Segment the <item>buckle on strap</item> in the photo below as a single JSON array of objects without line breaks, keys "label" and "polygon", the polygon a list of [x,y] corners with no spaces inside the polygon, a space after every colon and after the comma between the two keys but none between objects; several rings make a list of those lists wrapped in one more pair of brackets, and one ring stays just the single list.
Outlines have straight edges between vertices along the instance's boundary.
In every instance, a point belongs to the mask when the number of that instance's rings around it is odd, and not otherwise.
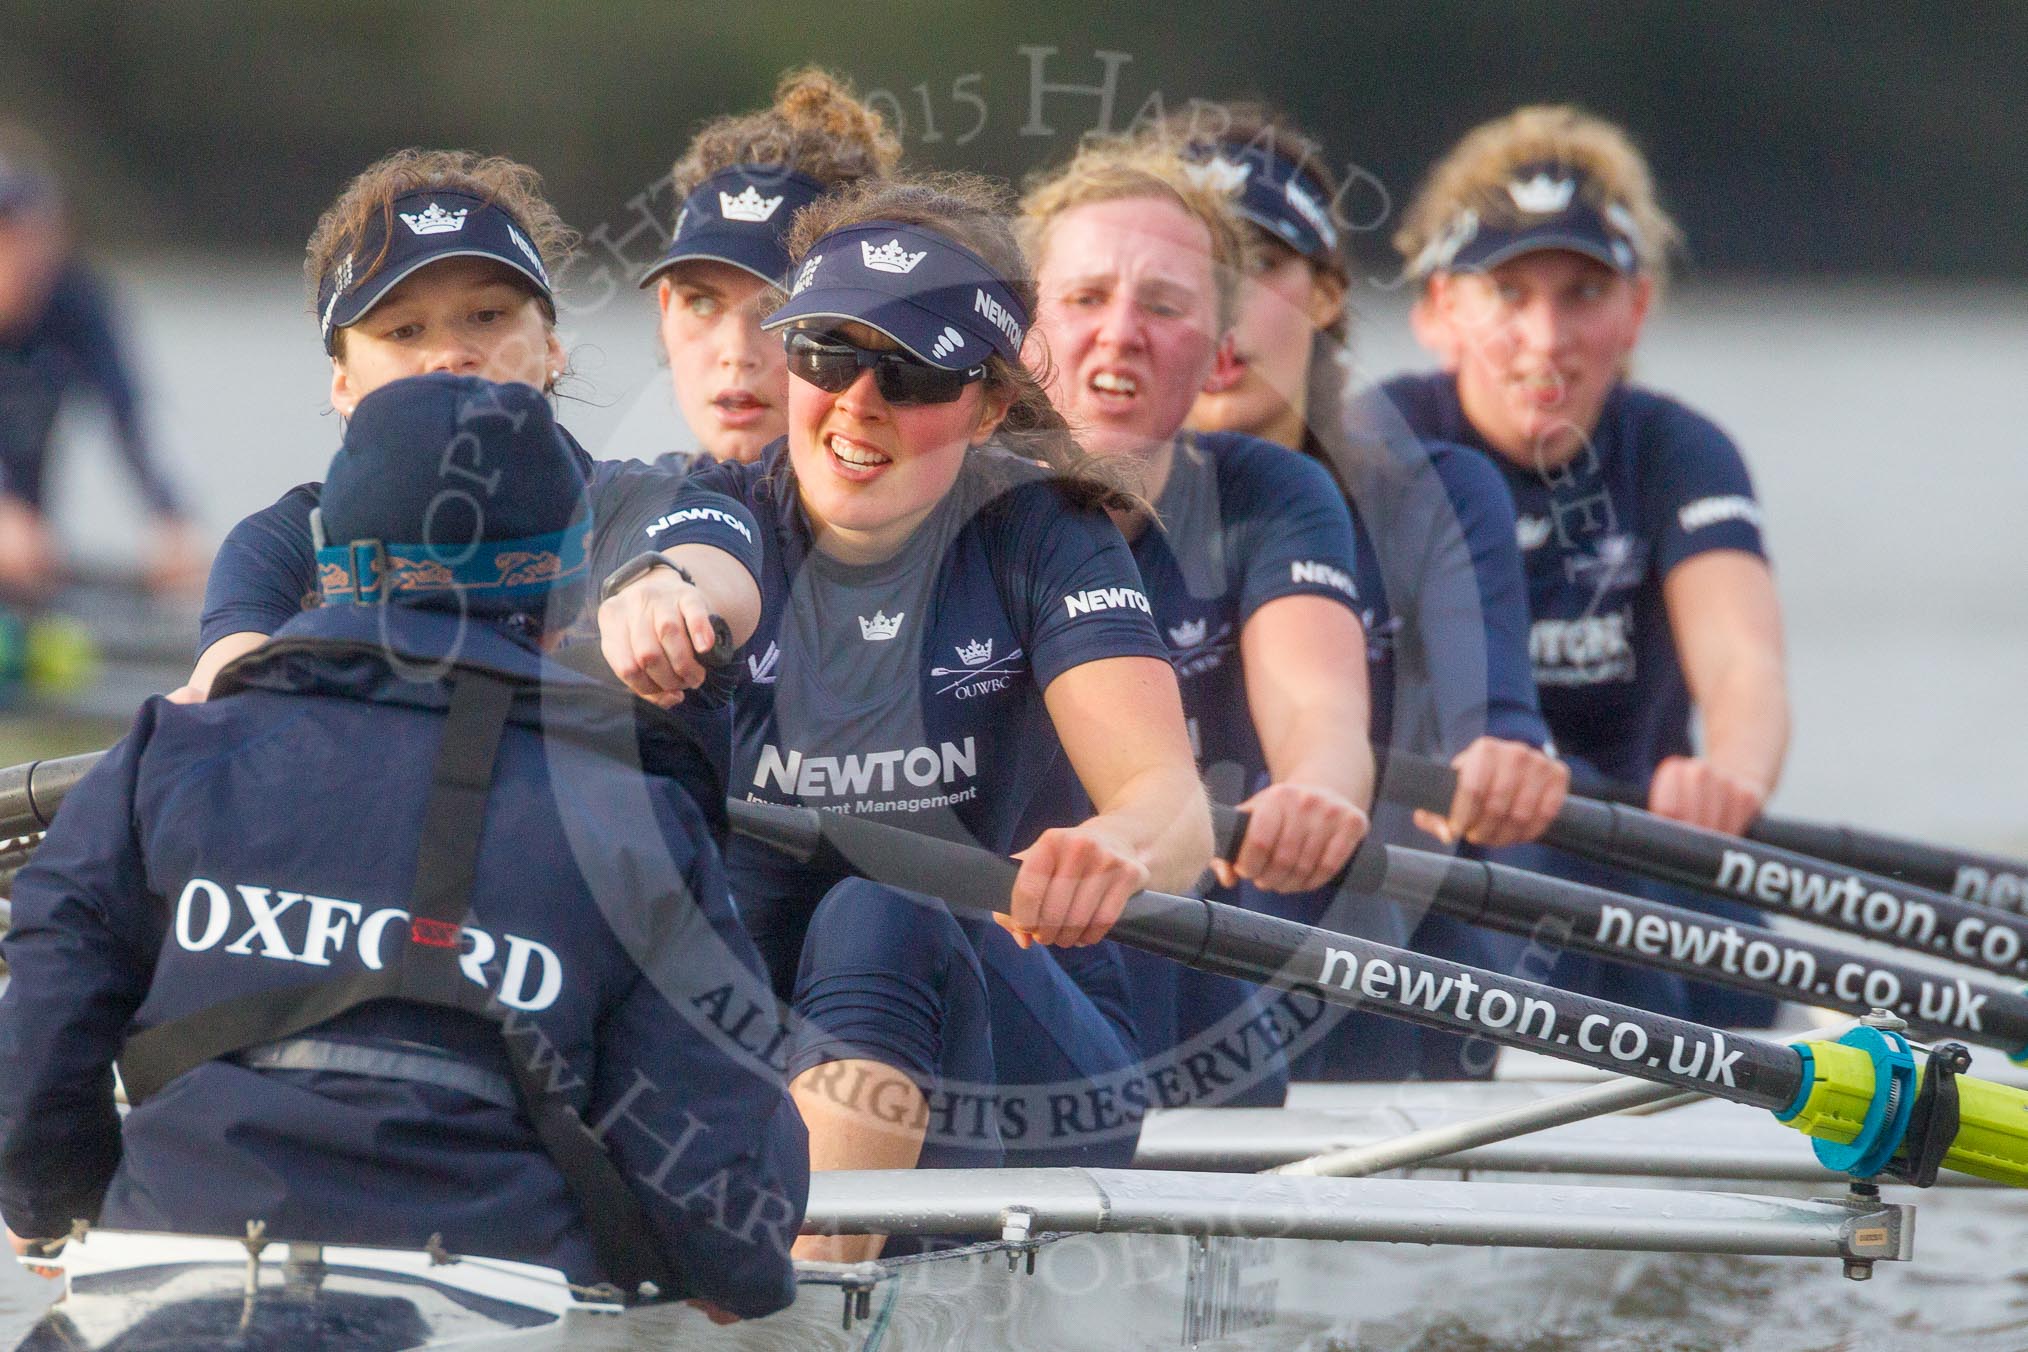
[{"label": "buckle on strap", "polygon": [[412,944],[441,949],[459,949],[462,945],[463,925],[421,917],[411,919],[409,938]]}]

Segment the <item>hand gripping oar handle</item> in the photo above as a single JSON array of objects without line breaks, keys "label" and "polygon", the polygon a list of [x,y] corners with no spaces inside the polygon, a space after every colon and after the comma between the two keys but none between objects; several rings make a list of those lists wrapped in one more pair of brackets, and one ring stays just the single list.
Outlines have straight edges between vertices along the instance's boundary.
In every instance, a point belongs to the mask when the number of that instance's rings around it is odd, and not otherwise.
[{"label": "hand gripping oar handle", "polygon": [[[1855,1028],[1854,1045],[1820,1044],[1804,1049],[1739,1035],[1206,900],[1143,891],[1131,899],[1110,937],[1214,973],[1282,984],[1324,1000],[1434,1027],[1483,1035],[1497,1043],[1766,1109],[1861,1164],[1888,1163],[1906,1150],[1920,1068],[1896,1069],[1889,1055],[1864,1044],[1863,1033],[1885,1044],[1893,1035]],[[976,911],[1006,912],[1017,865],[969,845],[935,839],[852,815],[733,800],[727,807],[734,829],[807,861],[824,852],[860,876]],[[1959,1076],[1957,1122],[1934,1116],[1918,1152],[1954,1170],[2028,1187],[2028,1092]],[[1356,887],[1370,882],[1375,869],[1362,846],[1347,877]]]},{"label": "hand gripping oar handle", "polygon": [[[1563,1059],[1774,1109],[1789,1103],[1803,1085],[1801,1057],[1786,1045],[1732,1037],[1680,1020],[1340,934],[1207,899],[1144,891],[1132,897],[1108,937],[1213,973],[1297,987],[1320,999],[1545,1053]],[[734,800],[727,805],[732,828],[806,860],[824,852],[826,863],[894,887],[938,897],[962,910],[1005,913],[1018,865],[974,846],[929,837],[849,814]],[[1354,887],[1376,880],[1385,863],[1378,849],[1361,847],[1347,875]],[[1676,1070],[1668,1067],[1670,1048],[1678,1049]]]},{"label": "hand gripping oar handle", "polygon": [[[1531,937],[1547,921],[1559,945],[1733,989],[1864,1015],[1879,1007],[1889,1009],[1926,1037],[1955,1038],[2000,1049],[2017,1061],[2028,1060],[2028,996],[2014,990],[1880,959],[1857,948],[1845,948],[1770,929],[1742,928],[1704,913],[1493,863],[1388,845],[1376,846],[1386,861],[1377,881],[1367,889],[1408,905],[1424,905],[1461,920]],[[1224,849],[1235,849],[1244,838],[1247,815],[1226,807],[1213,807],[1214,830]]]},{"label": "hand gripping oar handle", "polygon": [[[1820,823],[1762,813],[1744,833],[1747,839],[1799,854],[1830,861],[1978,904],[1993,905],[2012,900],[2015,910],[2028,895],[2028,863],[1954,846],[1941,846],[1847,825]],[[1635,786],[1574,767],[1573,791],[1587,798],[1645,809],[1648,796]]]},{"label": "hand gripping oar handle", "polygon": [[[620,683],[604,657],[600,643],[592,638],[561,645],[550,653],[550,659],[580,674],[614,684]],[[699,663],[708,670],[718,670],[730,664],[736,652],[728,622],[714,613],[709,619],[715,638],[710,649],[695,652]]]},{"label": "hand gripping oar handle", "polygon": [[[1627,870],[1765,910],[1982,969],[2018,981],[2028,977],[2028,919],[1756,842],[1684,825],[1636,809],[1571,796],[1542,838],[1544,842]],[[1379,788],[1383,798],[1442,811],[1455,791],[1455,774],[1449,767],[1398,752],[1390,757]]]}]

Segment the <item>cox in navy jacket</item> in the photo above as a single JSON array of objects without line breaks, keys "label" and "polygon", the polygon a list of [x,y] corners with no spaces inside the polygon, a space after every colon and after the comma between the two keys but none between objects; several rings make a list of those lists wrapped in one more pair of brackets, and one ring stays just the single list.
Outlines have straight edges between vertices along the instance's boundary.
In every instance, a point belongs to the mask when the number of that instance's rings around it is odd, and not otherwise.
[{"label": "cox in navy jacket", "polygon": [[[439,655],[546,684],[516,695],[487,802],[462,969],[512,1011],[510,1033],[597,1134],[640,1201],[684,1295],[751,1317],[783,1307],[794,1295],[789,1250],[806,1204],[805,1131],[775,1072],[713,1031],[707,1012],[737,989],[764,994],[760,963],[729,902],[717,854],[692,793],[707,789],[669,776],[684,748],[627,700],[549,662],[502,630],[438,612],[379,607],[309,612],[234,670],[243,690],[198,706],[149,701],[133,730],[72,793],[32,865],[19,875],[4,951],[13,982],[0,1002],[0,1208],[16,1234],[61,1235],[77,1217],[116,1227],[236,1235],[261,1218],[271,1236],[416,1248],[438,1233],[450,1250],[553,1265],[581,1283],[602,1278],[574,1198],[511,1098],[460,1083],[506,1084],[501,1031],[473,1016],[389,1000],[362,1006],[312,1031],[328,1058],[313,1069],[254,1067],[252,1055],[209,1061],[173,1080],[120,1121],[111,1070],[126,1037],[245,993],[376,968],[399,953],[447,695],[428,662]],[[431,1057],[449,1069],[435,1079],[371,1074],[375,1056]]]}]

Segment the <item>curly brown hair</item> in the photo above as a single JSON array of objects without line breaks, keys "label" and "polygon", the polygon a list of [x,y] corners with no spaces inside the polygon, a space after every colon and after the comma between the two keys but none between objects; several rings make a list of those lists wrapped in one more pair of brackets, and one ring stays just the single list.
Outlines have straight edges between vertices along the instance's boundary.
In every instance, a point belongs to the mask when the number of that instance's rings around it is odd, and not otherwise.
[{"label": "curly brown hair", "polygon": [[[479,155],[469,151],[408,148],[387,155],[354,178],[321,215],[306,248],[305,271],[311,311],[315,314],[319,288],[337,258],[359,248],[375,215],[379,216],[384,239],[392,240],[393,200],[406,193],[419,190],[457,191],[500,207],[513,217],[541,255],[545,271],[554,277],[575,246],[578,238],[543,194],[540,173],[526,165],[504,157]],[[374,275],[384,262],[386,246],[357,276],[362,281]],[[556,314],[545,300],[543,309],[552,325]],[[341,355],[344,330],[333,335]]]},{"label": "curly brown hair", "polygon": [[902,145],[882,116],[857,97],[849,81],[813,66],[785,72],[778,83],[771,106],[760,111],[720,116],[703,125],[670,170],[678,203],[711,175],[738,164],[779,165],[831,187],[891,173],[900,160]]},{"label": "curly brown hair", "polygon": [[[980,175],[952,172],[893,179],[866,179],[816,201],[797,215],[788,243],[793,262],[799,265],[815,243],[829,233],[873,221],[910,225],[943,235],[975,253],[990,266],[1027,314],[1032,317],[1038,296],[1023,251],[1010,224],[1012,201],[1006,188]],[[1008,400],[1008,410],[993,441],[1022,459],[1047,464],[1075,503],[1124,510],[1150,510],[1118,466],[1086,453],[1045,391],[1045,377],[1023,363],[1010,361],[996,353],[987,357],[986,389]]]}]

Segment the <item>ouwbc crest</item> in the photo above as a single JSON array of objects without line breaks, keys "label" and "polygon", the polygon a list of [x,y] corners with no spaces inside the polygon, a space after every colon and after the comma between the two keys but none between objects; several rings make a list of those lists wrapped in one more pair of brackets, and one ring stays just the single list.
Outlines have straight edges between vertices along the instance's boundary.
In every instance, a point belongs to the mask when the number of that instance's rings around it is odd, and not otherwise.
[{"label": "ouwbc crest", "polygon": [[469,209],[462,208],[454,212],[448,212],[435,202],[431,202],[422,213],[399,213],[400,217],[415,236],[423,236],[463,231]]},{"label": "ouwbc crest", "polygon": [[722,191],[717,192],[723,219],[752,223],[763,223],[770,219],[784,200],[784,196],[779,194],[770,198],[763,198],[752,184],[748,184],[743,192],[736,196]]},{"label": "ouwbc crest", "polygon": [[1515,180],[1507,185],[1508,194],[1518,209],[1531,214],[1544,215],[1564,211],[1570,204],[1577,188],[1576,179],[1569,177],[1553,177],[1546,171],[1539,171],[1527,180]]},{"label": "ouwbc crest", "polygon": [[893,617],[886,616],[883,610],[877,610],[875,616],[870,618],[862,616],[857,617],[863,639],[867,641],[886,641],[896,637],[902,622],[905,618],[905,613],[899,612]]},{"label": "ouwbc crest", "polygon": [[860,244],[864,266],[870,270],[903,275],[910,273],[929,255],[927,251],[910,253],[904,249],[897,237],[877,249],[863,239]]},{"label": "ouwbc crest", "polygon": [[1196,163],[1186,164],[1183,171],[1198,186],[1230,196],[1238,194],[1246,184],[1254,167],[1246,162],[1237,162],[1218,156],[1200,164]]}]

